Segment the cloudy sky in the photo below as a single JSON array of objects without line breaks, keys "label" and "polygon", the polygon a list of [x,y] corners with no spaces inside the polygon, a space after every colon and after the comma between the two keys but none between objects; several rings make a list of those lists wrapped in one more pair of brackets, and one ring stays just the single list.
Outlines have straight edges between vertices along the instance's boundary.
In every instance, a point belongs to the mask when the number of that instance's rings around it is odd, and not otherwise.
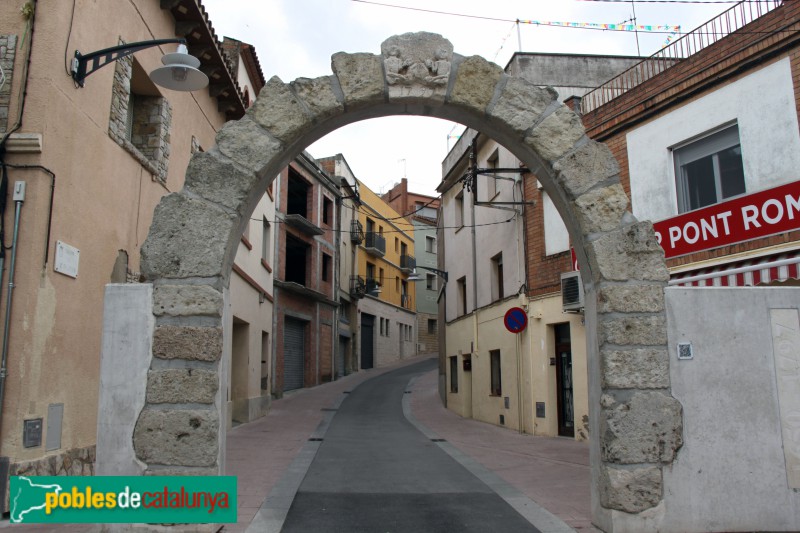
[{"label": "cloudy sky", "polygon": [[[634,8],[638,24],[680,26],[685,33],[730,7],[730,3],[637,2],[580,0],[362,0],[202,0],[218,37],[228,36],[254,45],[266,79],[276,75],[286,82],[302,77],[313,78],[331,73],[330,57],[338,51],[380,53],[380,44],[389,36],[408,32],[427,31],[441,34],[453,43],[455,52],[465,56],[480,55],[504,67],[515,51],[649,56],[661,47],[669,35],[638,33],[638,41],[634,33],[520,24],[518,34],[516,21],[595,23],[621,23],[631,20]],[[376,192],[384,191],[406,176],[414,192],[433,195],[441,177],[441,163],[452,143],[449,134],[458,134],[464,127],[440,120],[420,117],[389,117],[356,123],[333,132],[307,148],[314,157],[322,157],[342,153],[358,178]]]}]

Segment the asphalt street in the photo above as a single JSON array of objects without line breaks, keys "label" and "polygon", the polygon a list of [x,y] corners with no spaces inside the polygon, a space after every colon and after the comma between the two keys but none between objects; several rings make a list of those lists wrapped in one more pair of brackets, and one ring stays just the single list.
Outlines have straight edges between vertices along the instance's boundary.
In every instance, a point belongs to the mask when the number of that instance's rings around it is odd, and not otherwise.
[{"label": "asphalt street", "polygon": [[429,359],[373,378],[354,388],[338,408],[324,436],[320,447],[295,496],[283,526],[282,532],[384,532],[388,533],[417,532],[486,532],[490,531],[533,532],[539,531],[488,486],[446,453],[408,421],[403,413],[402,402],[410,379],[434,368],[437,360]]}]

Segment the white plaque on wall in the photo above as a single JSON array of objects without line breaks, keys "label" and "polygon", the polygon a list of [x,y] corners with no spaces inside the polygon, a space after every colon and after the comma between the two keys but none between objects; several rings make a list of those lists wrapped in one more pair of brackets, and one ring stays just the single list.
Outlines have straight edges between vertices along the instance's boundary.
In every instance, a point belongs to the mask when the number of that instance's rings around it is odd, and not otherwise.
[{"label": "white plaque on wall", "polygon": [[57,241],[56,246],[54,269],[55,271],[74,278],[77,278],[78,272],[80,250],[61,241]]}]

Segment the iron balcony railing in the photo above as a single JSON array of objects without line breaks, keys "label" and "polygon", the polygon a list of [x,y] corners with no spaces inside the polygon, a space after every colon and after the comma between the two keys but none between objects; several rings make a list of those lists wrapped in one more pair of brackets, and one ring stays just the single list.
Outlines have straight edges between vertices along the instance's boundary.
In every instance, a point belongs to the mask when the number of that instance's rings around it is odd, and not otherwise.
[{"label": "iron balcony railing", "polygon": [[745,0],[736,4],[724,12],[666,46],[648,58],[630,68],[586,94],[581,98],[581,112],[585,114],[607,103],[683,60],[736,31],[783,4],[783,0],[767,0],[749,1]]},{"label": "iron balcony railing", "polygon": [[375,232],[366,232],[364,246],[367,252],[373,255],[381,256],[385,255],[386,248],[385,239],[383,236]]},{"label": "iron balcony railing", "polygon": [[400,267],[402,271],[410,273],[416,268],[416,262],[415,257],[407,254],[405,254],[400,256]]},{"label": "iron balcony railing", "polygon": [[366,282],[364,278],[360,276],[351,276],[350,283],[350,294],[351,298],[356,299],[363,298],[366,292]]},{"label": "iron balcony railing", "polygon": [[356,220],[352,220],[350,227],[350,239],[352,243],[361,244],[365,239],[363,227],[360,221]]}]

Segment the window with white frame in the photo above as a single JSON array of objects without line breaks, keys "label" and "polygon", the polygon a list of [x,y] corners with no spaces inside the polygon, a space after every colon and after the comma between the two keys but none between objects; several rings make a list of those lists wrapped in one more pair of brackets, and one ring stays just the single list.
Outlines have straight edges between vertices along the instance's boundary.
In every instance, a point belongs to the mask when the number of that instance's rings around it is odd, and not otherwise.
[{"label": "window with white frame", "polygon": [[433,274],[426,274],[426,288],[429,290],[437,290],[436,285],[436,276]]},{"label": "window with white frame", "polygon": [[[497,174],[493,173],[484,176],[486,187],[486,197],[484,201],[491,201],[497,193]],[[495,150],[487,160],[486,165],[486,169],[497,169],[499,160],[499,150]]]},{"label": "window with white frame", "polygon": [[455,225],[458,229],[464,225],[464,194],[463,190],[457,194],[455,198]]},{"label": "window with white frame", "polygon": [[430,236],[425,236],[426,242],[426,252],[435,254],[436,252],[436,243],[435,238]]},{"label": "window with white frame", "polygon": [[717,203],[729,198],[746,193],[741,149],[738,126],[734,125],[673,149],[679,212],[683,213]]}]

